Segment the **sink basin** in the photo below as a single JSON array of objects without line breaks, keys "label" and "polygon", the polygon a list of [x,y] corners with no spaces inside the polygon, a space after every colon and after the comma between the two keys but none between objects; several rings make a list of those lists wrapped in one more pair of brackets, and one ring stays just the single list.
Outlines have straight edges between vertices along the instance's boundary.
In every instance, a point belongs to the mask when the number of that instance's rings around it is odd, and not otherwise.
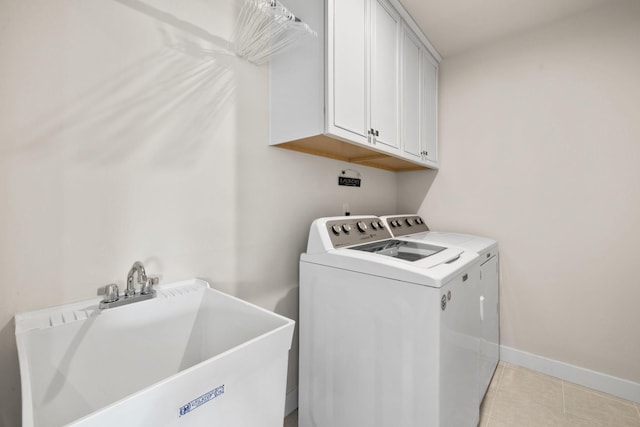
[{"label": "sink basin", "polygon": [[293,321],[213,289],[204,281],[195,279],[171,284],[157,285],[157,298],[100,311],[97,299],[16,315],[15,321],[22,389],[23,426],[197,426],[208,425],[281,427],[283,422],[287,364],[294,326]]}]

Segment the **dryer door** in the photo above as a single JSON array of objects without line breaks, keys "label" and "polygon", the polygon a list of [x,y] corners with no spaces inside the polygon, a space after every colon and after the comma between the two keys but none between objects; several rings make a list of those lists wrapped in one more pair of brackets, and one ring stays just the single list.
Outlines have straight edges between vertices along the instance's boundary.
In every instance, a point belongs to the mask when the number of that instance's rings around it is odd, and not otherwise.
[{"label": "dryer door", "polygon": [[440,354],[440,409],[441,413],[440,426],[447,427],[459,427],[474,426],[478,424],[480,400],[477,392],[479,385],[478,367],[480,326],[477,308],[479,280],[479,265],[475,263],[472,267],[462,272],[441,289],[440,311],[441,321]]},{"label": "dryer door", "polygon": [[481,400],[487,390],[499,359],[499,273],[498,256],[494,256],[481,265],[480,270],[480,302],[481,332],[479,361],[480,371],[480,383],[479,394]]}]

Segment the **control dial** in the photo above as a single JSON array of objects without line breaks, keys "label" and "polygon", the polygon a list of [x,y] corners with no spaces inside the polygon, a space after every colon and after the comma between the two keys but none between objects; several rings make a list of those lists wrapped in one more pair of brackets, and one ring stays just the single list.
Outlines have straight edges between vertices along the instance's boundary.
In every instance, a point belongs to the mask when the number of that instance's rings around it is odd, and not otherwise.
[{"label": "control dial", "polygon": [[406,224],[410,227],[413,226],[414,221],[410,218],[406,218],[405,220]]},{"label": "control dial", "polygon": [[352,229],[350,225],[348,224],[343,224],[342,226],[342,230],[346,233],[348,234],[351,230]]},{"label": "control dial", "polygon": [[361,232],[365,232],[367,230],[367,226],[364,221],[360,221],[356,223],[358,230]]},{"label": "control dial", "polygon": [[330,228],[332,228],[332,231],[336,236],[340,234],[341,230],[340,226],[336,225],[334,225]]}]

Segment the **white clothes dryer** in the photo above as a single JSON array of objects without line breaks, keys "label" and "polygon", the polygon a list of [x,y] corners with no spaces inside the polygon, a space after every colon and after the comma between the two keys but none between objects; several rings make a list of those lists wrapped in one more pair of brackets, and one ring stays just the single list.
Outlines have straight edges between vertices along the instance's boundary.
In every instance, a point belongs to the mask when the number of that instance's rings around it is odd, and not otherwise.
[{"label": "white clothes dryer", "polygon": [[498,242],[491,238],[458,233],[430,231],[427,225],[419,215],[393,215],[380,217],[394,237],[413,240],[477,253],[481,259],[478,301],[481,316],[479,350],[479,384],[478,395],[481,401],[485,395],[497,366],[499,359],[499,257]]},{"label": "white clothes dryer", "polygon": [[475,427],[479,421],[478,376],[478,331],[477,288],[479,281],[480,258],[476,253],[404,239],[394,239],[382,220],[373,216],[348,216],[316,219],[311,226],[307,249],[300,257],[300,293],[299,426],[304,427],[419,427]]}]

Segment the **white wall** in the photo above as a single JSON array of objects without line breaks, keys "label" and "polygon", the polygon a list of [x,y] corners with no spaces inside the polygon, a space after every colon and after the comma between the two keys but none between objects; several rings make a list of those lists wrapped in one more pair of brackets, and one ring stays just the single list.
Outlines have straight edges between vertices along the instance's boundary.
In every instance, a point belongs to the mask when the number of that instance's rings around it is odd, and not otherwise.
[{"label": "white wall", "polygon": [[[227,53],[239,2],[231,0],[144,0],[32,0],[0,2],[0,426],[20,425],[19,376],[12,317],[15,313],[92,297],[98,287],[114,281],[122,286],[128,269],[136,259],[144,262],[150,274],[161,274],[164,282],[191,277],[206,278],[216,287],[297,320],[298,255],[304,250],[310,221],[316,217],[341,214],[346,201],[354,214],[395,212],[397,179],[393,173],[356,166],[364,180],[361,189],[337,187],[337,177],[346,163],[268,147],[268,67],[257,67]],[[288,390],[297,384],[297,341],[293,343]]]},{"label": "white wall", "polygon": [[440,80],[440,171],[403,174],[398,178],[398,210],[409,212],[418,210],[433,229],[456,230],[495,237],[501,244],[501,338],[506,346],[640,383],[640,279],[637,271],[640,234],[640,1],[612,2],[590,12],[442,61]]}]

